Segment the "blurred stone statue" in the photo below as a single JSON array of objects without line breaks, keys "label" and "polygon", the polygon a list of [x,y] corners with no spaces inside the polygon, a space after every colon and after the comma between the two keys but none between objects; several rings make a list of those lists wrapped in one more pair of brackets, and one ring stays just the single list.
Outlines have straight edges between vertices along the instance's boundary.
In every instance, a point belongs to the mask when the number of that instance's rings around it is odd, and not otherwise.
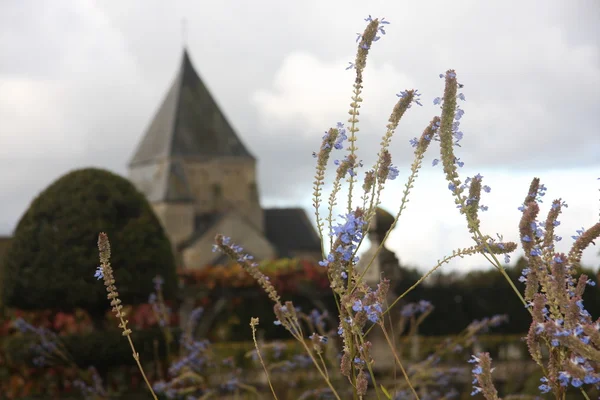
[{"label": "blurred stone statue", "polygon": [[[366,283],[374,289],[383,276],[391,281],[390,288],[391,292],[401,279],[401,271],[398,259],[394,253],[381,244],[394,221],[394,216],[382,209],[378,207],[374,217],[369,228],[368,237],[371,243],[370,248],[361,256],[357,267],[358,271],[363,272],[371,262],[371,265],[364,277]],[[380,247],[379,254],[376,253]],[[377,255],[374,259],[375,253]]]}]

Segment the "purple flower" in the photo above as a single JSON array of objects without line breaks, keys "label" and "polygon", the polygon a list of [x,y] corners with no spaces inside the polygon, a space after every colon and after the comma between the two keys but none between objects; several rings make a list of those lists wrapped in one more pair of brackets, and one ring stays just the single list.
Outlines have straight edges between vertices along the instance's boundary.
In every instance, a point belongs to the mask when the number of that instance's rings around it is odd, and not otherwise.
[{"label": "purple flower", "polygon": [[319,265],[324,266],[322,267],[327,267],[329,264],[330,263],[334,261],[334,256],[330,253],[325,260],[319,261]]},{"label": "purple flower", "polygon": [[154,286],[155,284],[155,289],[156,291],[160,291],[164,283],[164,279],[159,275],[157,275],[153,280]]},{"label": "purple flower", "polygon": [[22,318],[17,318],[13,323],[15,328],[21,332],[24,333],[29,331],[34,332],[38,330]]},{"label": "purple flower", "polygon": [[398,177],[399,173],[399,171],[397,167],[393,165],[390,165],[388,172],[388,174],[387,179],[394,180]]},{"label": "purple flower", "polygon": [[583,234],[585,230],[583,229],[585,228],[581,228],[581,230],[577,230],[577,235],[572,236],[573,239],[576,240]]},{"label": "purple flower", "polygon": [[545,325],[541,323],[537,323],[536,326],[535,333],[539,335],[539,334],[545,330]]},{"label": "purple flower", "polygon": [[338,134],[338,138],[337,136],[336,141],[334,144],[334,148],[340,151],[343,147],[343,142],[348,139],[344,125],[340,122],[338,122],[337,124]]},{"label": "purple flower", "polygon": [[[341,255],[344,261],[350,261],[356,248],[356,244],[362,239],[363,233],[362,229],[366,222],[360,217],[358,217],[352,212],[340,217],[346,221],[334,227],[332,234],[341,239],[342,244],[335,249],[335,252]],[[330,254],[327,259],[328,262],[332,262],[335,258]]]},{"label": "purple flower", "polygon": [[548,379],[545,377],[543,377],[539,379],[542,383],[543,384],[538,387],[542,393],[548,393],[551,391],[551,387],[548,384]]},{"label": "purple flower", "polygon": [[199,320],[204,311],[203,307],[196,307],[191,313],[189,317],[190,321],[191,321],[195,322]]},{"label": "purple flower", "polygon": [[558,380],[561,386],[568,386],[571,376],[568,372],[564,371],[562,371],[559,373]]}]

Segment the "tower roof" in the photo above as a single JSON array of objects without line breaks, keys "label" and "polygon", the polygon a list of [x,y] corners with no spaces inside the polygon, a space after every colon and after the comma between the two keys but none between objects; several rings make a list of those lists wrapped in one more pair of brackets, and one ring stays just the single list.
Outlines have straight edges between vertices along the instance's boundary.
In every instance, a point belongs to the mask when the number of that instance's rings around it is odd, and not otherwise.
[{"label": "tower roof", "polygon": [[130,167],[151,162],[161,161],[170,158],[203,159],[219,157],[241,157],[254,159],[253,155],[248,151],[231,126],[197,73],[193,66],[187,51],[184,50],[180,67],[175,79],[137,148],[130,162]]}]

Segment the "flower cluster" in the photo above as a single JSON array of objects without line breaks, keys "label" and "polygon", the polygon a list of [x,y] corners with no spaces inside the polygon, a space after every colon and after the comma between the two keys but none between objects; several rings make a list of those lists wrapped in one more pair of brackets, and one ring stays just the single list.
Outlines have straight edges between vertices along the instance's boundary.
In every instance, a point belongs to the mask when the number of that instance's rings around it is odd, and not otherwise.
[{"label": "flower cluster", "polygon": [[[418,90],[411,91],[405,90],[397,94],[396,96],[400,98],[406,98],[412,95],[411,103],[413,102],[420,106],[422,106],[422,105],[419,99],[417,98],[421,96],[421,93],[418,93]],[[411,104],[409,102],[408,108],[410,108]]]},{"label": "flower cluster", "polygon": [[[36,340],[30,347],[31,354],[34,355],[32,361],[36,367],[43,367],[63,365],[67,365],[72,367],[79,372],[80,377],[73,381],[73,386],[81,392],[85,399],[107,398],[107,394],[100,376],[94,367],[89,367],[87,373],[88,377],[83,377],[84,371],[79,370],[74,362],[72,357],[57,334],[46,328],[42,327],[36,327],[20,318],[13,321],[13,325],[20,333],[32,335]],[[90,376],[92,381],[91,385],[86,382],[90,380]]]},{"label": "flower cluster", "polygon": [[[381,304],[378,300],[378,293],[370,291],[363,299],[357,299],[353,301],[352,305],[352,309],[355,313],[354,318],[355,321],[360,321],[365,318],[372,323],[377,323],[381,321],[381,315],[383,311]],[[357,322],[356,324],[359,326],[364,325],[364,323]]]},{"label": "flower cluster", "polygon": [[55,333],[46,328],[40,327],[35,327],[21,318],[17,318],[13,323],[13,326],[20,332],[33,334],[36,339],[36,343],[32,344],[30,349],[35,355],[32,361],[35,365],[39,367],[50,364],[50,360],[54,358],[59,350],[58,346],[59,340]]},{"label": "flower cluster", "polygon": [[343,351],[340,363],[340,370],[343,375],[349,378],[354,376],[357,382],[357,392],[365,395],[368,385],[368,376],[366,371],[373,361],[371,357],[371,343],[364,340],[365,334],[363,330],[368,323],[383,325],[382,317],[383,309],[382,305],[385,301],[389,288],[389,281],[383,279],[375,291],[359,280],[353,291],[346,291],[341,295],[340,322],[338,329],[338,335],[342,338],[343,346]]},{"label": "flower cluster", "polygon": [[[155,382],[153,388],[158,394],[163,394],[168,398],[198,399],[232,392],[240,388],[248,390],[252,388],[241,382],[240,377],[241,370],[236,367],[232,359],[225,359],[217,363],[212,352],[211,343],[207,340],[199,340],[194,337],[195,328],[204,310],[200,307],[193,310],[187,322],[186,328],[180,339],[180,345],[181,351],[178,359],[172,362],[168,370],[168,379]],[[227,380],[223,383],[211,380],[211,371],[218,369],[228,373]]]},{"label": "flower cluster", "polygon": [[113,271],[110,261],[111,250],[107,235],[104,233],[100,233],[98,241],[98,244],[100,256],[100,266],[98,266],[94,276],[98,279],[103,279],[108,293],[107,297],[117,318],[121,321],[119,326],[123,331],[123,335],[126,336],[131,334],[131,330],[127,328],[128,321],[124,319],[126,315],[121,304],[117,290],[115,286],[116,282],[114,278]]},{"label": "flower cluster", "polygon": [[337,180],[341,180],[343,178],[347,175],[351,177],[356,177],[357,173],[356,169],[363,166],[362,162],[356,160],[356,156],[352,154],[348,154],[344,159],[340,160],[334,160],[334,163],[337,167]]},{"label": "flower cluster", "polygon": [[[497,240],[488,236],[484,237],[484,242],[478,239],[477,242],[479,246],[481,252],[485,254],[489,253],[496,254],[504,254],[504,261],[507,265],[510,261],[510,253],[514,252],[517,248],[517,244],[513,242],[505,242],[502,235],[497,234],[498,239]],[[472,220],[477,223],[475,226],[478,227],[478,220]]]},{"label": "flower cluster", "polygon": [[[321,261],[319,265],[327,266],[338,258],[340,258],[345,262],[351,261],[358,262],[357,258],[353,258],[353,254],[357,247],[357,243],[362,239],[363,233],[363,228],[366,223],[361,216],[361,210],[356,210],[355,212],[344,215],[340,215],[340,217],[344,222],[338,224],[329,235],[337,237],[336,243],[339,242],[334,251],[334,252],[329,255],[326,260]],[[338,256],[335,255],[336,252]]]},{"label": "flower cluster", "polygon": [[[405,90],[400,93],[383,137],[375,166],[364,174],[362,206],[354,205],[356,177],[362,164],[358,157],[356,144],[366,62],[371,46],[385,31],[383,26],[388,22],[368,17],[365,31],[357,36],[358,45],[355,62],[349,64],[356,74],[354,82],[347,129],[341,124],[325,133],[319,153],[312,153],[317,160],[313,199],[320,239],[324,245],[323,228],[327,220],[329,227],[329,255],[323,249],[323,259],[319,264],[326,268],[339,312],[338,334],[343,345],[340,363],[340,373],[348,378],[354,398],[364,396],[369,385],[379,389],[372,369],[371,344],[365,337],[373,327],[381,328],[407,384],[399,392],[419,398],[413,382],[449,382],[448,376],[431,370],[445,352],[459,352],[473,341],[476,334],[505,321],[505,317],[499,316],[474,322],[467,328],[463,342],[450,344],[424,361],[405,370],[387,333],[383,316],[414,286],[397,298],[389,308],[384,306],[390,282],[383,278],[375,291],[362,279],[372,263],[368,263],[361,273],[356,273],[357,253],[378,206],[384,183],[398,177],[399,169],[392,164],[389,150],[391,139],[401,118],[413,103],[421,105],[417,90]],[[554,389],[558,397],[566,385],[600,384],[596,362],[600,362],[600,321],[593,322],[583,306],[582,295],[588,279],[584,275],[576,282],[573,273],[581,258],[581,252],[600,235],[600,225],[578,232],[573,248],[567,256],[554,251],[554,230],[559,224],[557,218],[563,203],[556,201],[545,223],[537,223],[538,203],[545,193],[545,187],[534,180],[522,207],[523,217],[519,226],[522,244],[530,264],[524,275],[526,286],[523,304],[527,303],[534,320],[528,336],[528,343],[533,359],[543,367],[546,374],[544,384]],[[415,149],[415,156],[392,229],[406,206],[408,197],[422,164],[424,153],[432,141],[440,142],[440,159],[433,160],[433,165],[441,164],[456,205],[467,220],[469,230],[476,245],[467,249],[460,249],[438,263],[419,283],[451,258],[480,253],[505,277],[518,296],[522,297],[496,255],[505,255],[505,263],[518,244],[504,241],[499,234],[497,240],[481,233],[478,213],[488,210],[481,202],[481,192],[489,193],[492,188],[482,183],[483,177],[479,174],[462,182],[458,173],[465,163],[453,152],[464,136],[459,126],[465,113],[459,104],[466,99],[454,69],[439,75],[445,82],[444,95],[434,100],[434,104],[440,106],[441,114],[433,118],[419,139],[414,138],[409,141]],[[277,325],[282,325],[304,346],[308,356],[328,386],[327,393],[340,400],[340,396],[332,384],[321,355],[330,335],[314,332],[310,336],[313,348],[307,346],[301,323],[301,312],[290,302],[282,303],[268,280],[239,246],[233,245],[228,238],[217,235],[216,247],[241,264],[263,287],[273,301]],[[485,353],[473,358],[474,394],[481,393],[488,399],[499,399],[492,381],[491,357]],[[347,154],[334,161],[337,168],[329,199],[328,218],[322,218],[320,212],[326,169],[333,149],[342,150],[347,139]],[[427,301],[407,306],[401,311],[401,320],[416,327],[432,309]],[[336,224],[332,215],[344,180],[348,185],[348,203],[341,221]],[[543,365],[541,348],[544,344],[549,348],[550,358],[547,369]],[[441,398],[441,390],[429,392]],[[268,370],[261,360],[268,379]],[[310,316],[306,321],[312,324]]]},{"label": "flower cluster", "polygon": [[[552,391],[558,396],[562,396],[568,386],[579,388],[585,385],[593,385],[600,389],[600,319],[594,321],[584,306],[582,297],[586,287],[596,285],[586,275],[576,276],[581,254],[585,248],[600,236],[600,222],[587,230],[580,230],[568,255],[556,252],[555,243],[562,239],[555,232],[555,228],[560,225],[558,218],[566,204],[560,199],[554,200],[544,222],[538,220],[540,209],[539,204],[546,191],[546,187],[536,177],[532,182],[524,202],[520,208],[522,215],[519,227],[522,245],[528,265],[523,271],[519,281],[525,283],[525,296],[526,306],[531,312],[532,322],[526,339],[529,351],[534,361],[544,369],[546,375],[541,379],[540,392],[545,393]],[[547,360],[543,353],[544,349],[548,352]]]},{"label": "flower cluster", "polygon": [[[458,177],[457,168],[457,159],[454,153],[453,146],[458,145],[463,136],[462,132],[459,131],[460,119],[464,113],[459,108],[457,100],[459,97],[457,92],[459,87],[463,87],[458,83],[455,70],[449,70],[444,74],[440,74],[440,78],[445,78],[445,88],[443,97],[438,101],[441,106],[441,117],[438,132],[440,142],[441,158],[444,172],[449,183],[449,187],[457,197],[462,193],[461,184]],[[457,204],[461,204],[460,199],[456,199]]]},{"label": "flower cluster", "polygon": [[91,376],[92,384],[87,384],[83,379],[78,379],[73,382],[73,386],[78,389],[86,400],[95,400],[99,398],[102,399],[109,398],[104,386],[102,379],[98,373],[95,367],[91,366],[88,369],[88,371]]},{"label": "flower cluster", "polygon": [[318,330],[323,333],[326,329],[326,324],[331,318],[327,309],[322,312],[314,308],[306,317],[307,322],[312,326],[313,330]]},{"label": "flower cluster", "polygon": [[149,295],[148,303],[151,305],[153,313],[161,328],[165,328],[169,324],[170,318],[172,312],[170,308],[166,306],[163,298],[162,291],[162,286],[165,282],[161,276],[156,276],[153,280],[155,287],[156,292]]},{"label": "flower cluster", "polygon": [[490,318],[486,317],[481,320],[475,320],[469,324],[469,326],[465,329],[469,332],[472,332],[484,333],[488,332],[490,328],[497,327],[504,323],[508,322],[509,316],[503,314],[501,315],[495,315]]},{"label": "flower cluster", "polygon": [[322,266],[327,267],[332,289],[340,293],[344,290],[345,282],[353,271],[353,267],[358,261],[358,257],[355,255],[359,244],[362,240],[367,223],[363,218],[364,213],[362,209],[358,208],[356,210],[345,215],[340,215],[342,221],[332,228],[330,235],[334,239],[332,249],[325,259],[318,263]]},{"label": "flower cluster", "polygon": [[215,239],[215,245],[213,245],[213,252],[222,252],[237,262],[262,286],[265,291],[274,302],[281,305],[279,297],[275,289],[269,280],[270,279],[258,269],[258,264],[253,260],[253,256],[246,254],[241,246],[232,242],[231,238],[218,234]]},{"label": "flower cluster", "polygon": [[[449,189],[454,197],[456,206],[466,218],[468,228],[478,246],[481,253],[504,254],[507,264],[510,259],[508,255],[516,249],[516,243],[502,241],[498,242],[488,236],[481,234],[480,227],[479,211],[486,211],[488,207],[480,204],[482,190],[488,194],[491,190],[490,186],[482,185],[482,176],[478,174],[471,178],[467,178],[463,184],[459,177],[457,166],[461,168],[464,164],[454,153],[454,146],[460,146],[458,142],[464,135],[459,131],[460,121],[465,112],[459,107],[458,100],[465,101],[464,93],[459,93],[457,89],[462,89],[463,85],[458,82],[456,72],[449,69],[445,74],[440,74],[440,78],[445,78],[445,88],[443,97],[435,99],[433,103],[441,105],[441,113],[439,126],[436,132],[439,138],[442,163]],[[496,261],[495,266],[509,279],[500,264]],[[468,189],[468,197],[462,194]],[[434,160],[434,164],[440,161]]]},{"label": "flower cluster", "polygon": [[[429,141],[433,140],[438,141],[440,140],[439,135],[439,131],[441,123],[441,119],[439,117],[435,117],[431,125],[431,130],[425,138]],[[418,148],[421,141],[415,137],[411,139],[410,138],[409,142],[413,148]],[[439,163],[439,159],[435,159],[432,161],[432,165],[435,166]]]},{"label": "flower cluster", "polygon": [[189,369],[200,373],[204,367],[208,365],[208,359],[206,355],[210,348],[210,342],[207,340],[194,340],[193,338],[183,337],[180,340],[182,348],[184,349],[184,353],[179,360],[171,364],[169,371],[170,376],[174,377],[180,374],[184,368],[189,368]]},{"label": "flower cluster", "polygon": [[430,302],[425,300],[422,300],[417,303],[409,303],[403,306],[400,311],[400,315],[406,318],[413,317],[419,314],[424,314],[429,313],[433,310],[433,306]]},{"label": "flower cluster", "polygon": [[[466,200],[465,208],[471,208],[482,211],[487,211],[488,207],[480,204],[480,198],[482,189],[486,193],[490,193],[491,189],[488,185],[481,185],[483,176],[480,174],[476,174],[473,178],[467,177],[461,187],[462,190],[469,190],[469,196]],[[463,208],[462,203],[456,207],[459,208]]]},{"label": "flower cluster", "polygon": [[318,158],[322,162],[324,157],[330,153],[332,149],[340,150],[343,149],[343,145],[344,141],[348,139],[347,135],[346,130],[343,123],[338,122],[336,128],[331,129],[325,133],[325,134],[322,138],[322,144],[319,153],[313,152],[313,158]]},{"label": "flower cluster", "polygon": [[[466,349],[471,347],[479,334],[487,332],[491,327],[495,327],[506,321],[506,316],[495,316],[478,321],[474,321],[462,332],[454,338],[448,338],[440,343],[434,352],[423,360],[415,363],[407,369],[407,374],[419,392],[419,399],[449,399],[456,398],[458,394],[453,386],[464,374],[464,368],[460,367],[447,368],[440,365],[442,358],[452,353],[455,358],[457,354],[463,355]],[[411,317],[411,325],[409,329],[408,338],[416,334],[417,328],[428,314],[432,311],[433,307],[427,301],[421,301],[408,308],[412,310],[425,311],[417,318]],[[401,389],[394,398],[400,399],[415,397],[412,392],[401,385]]]},{"label": "flower cluster", "polygon": [[[464,135],[462,131],[459,130],[460,126],[460,121],[465,112],[464,111],[455,100],[456,99],[463,101],[467,101],[463,93],[457,93],[449,106],[454,108],[453,121],[451,125],[452,129],[451,131],[454,138],[454,145],[460,146],[459,142],[461,141]],[[439,74],[439,77],[443,79],[449,80],[458,88],[462,89],[464,86],[456,81],[456,73],[452,69],[443,74]],[[439,105],[442,110],[444,109],[444,103],[450,99],[445,96],[443,97],[436,97],[433,101],[433,105]],[[457,163],[460,159],[456,159]],[[451,92],[456,93],[456,90]]]},{"label": "flower cluster", "polygon": [[491,364],[492,361],[489,353],[482,353],[477,356],[473,355],[468,362],[474,364],[474,368],[471,370],[474,377],[473,384],[473,390],[471,395],[475,395],[481,393],[488,400],[499,400],[498,394],[493,384],[491,375],[493,371]]},{"label": "flower cluster", "polygon": [[359,52],[354,63],[350,62],[346,70],[353,69],[364,69],[367,55],[372,43],[377,41],[382,37],[377,34],[385,35],[386,33],[384,26],[391,23],[383,18],[381,20],[373,19],[370,14],[365,20],[369,24],[366,30],[362,33],[357,33],[356,41],[359,45]]}]

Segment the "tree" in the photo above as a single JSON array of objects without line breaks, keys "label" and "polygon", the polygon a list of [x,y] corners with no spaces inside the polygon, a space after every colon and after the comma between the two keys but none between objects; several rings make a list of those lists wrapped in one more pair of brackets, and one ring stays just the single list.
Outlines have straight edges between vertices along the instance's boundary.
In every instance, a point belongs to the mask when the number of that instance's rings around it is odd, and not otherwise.
[{"label": "tree", "polygon": [[23,309],[51,309],[69,311],[75,308],[84,308],[96,319],[103,316],[110,307],[102,281],[95,280],[94,273],[99,263],[97,244],[99,232],[106,232],[111,242],[112,252],[111,261],[121,301],[127,304],[137,304],[147,302],[148,296],[153,290],[152,278],[159,273],[165,280],[163,288],[166,299],[174,299],[177,287],[175,261],[171,245],[151,207],[143,195],[126,179],[105,170],[89,168],[73,171],[61,177],[37,196],[19,222],[5,258],[2,286],[3,302],[5,306]]}]

